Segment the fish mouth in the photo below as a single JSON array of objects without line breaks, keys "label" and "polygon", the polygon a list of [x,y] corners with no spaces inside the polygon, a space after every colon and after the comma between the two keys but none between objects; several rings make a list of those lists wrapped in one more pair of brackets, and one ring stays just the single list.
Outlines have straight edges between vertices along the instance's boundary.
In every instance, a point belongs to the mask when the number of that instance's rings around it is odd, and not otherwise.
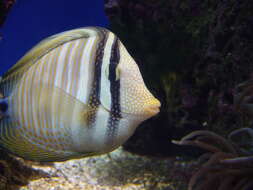
[{"label": "fish mouth", "polygon": [[159,113],[160,111],[160,106],[150,106],[146,108],[145,111],[146,114],[149,115],[153,116]]},{"label": "fish mouth", "polygon": [[157,100],[155,104],[149,105],[145,107],[145,113],[148,115],[153,116],[159,113],[160,111],[160,109],[161,103]]},{"label": "fish mouth", "polygon": [[155,99],[153,101],[147,104],[140,108],[141,109],[135,112],[123,112],[125,111],[121,112],[121,113],[126,116],[127,115],[132,115],[134,117],[141,117],[146,118],[146,119],[154,116],[157,115],[160,111],[161,104],[159,100]]}]

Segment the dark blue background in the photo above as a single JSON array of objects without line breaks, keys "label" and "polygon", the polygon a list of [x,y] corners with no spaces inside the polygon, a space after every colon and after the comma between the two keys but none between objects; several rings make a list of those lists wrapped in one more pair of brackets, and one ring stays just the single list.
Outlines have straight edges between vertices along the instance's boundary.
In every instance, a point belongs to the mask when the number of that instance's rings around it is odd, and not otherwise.
[{"label": "dark blue background", "polygon": [[9,13],[5,22],[0,31],[3,38],[0,42],[0,76],[9,68],[17,62],[28,50],[45,37],[67,30],[87,26],[107,26],[107,19],[104,12],[104,0],[75,0],[71,1],[57,0],[18,0]]}]

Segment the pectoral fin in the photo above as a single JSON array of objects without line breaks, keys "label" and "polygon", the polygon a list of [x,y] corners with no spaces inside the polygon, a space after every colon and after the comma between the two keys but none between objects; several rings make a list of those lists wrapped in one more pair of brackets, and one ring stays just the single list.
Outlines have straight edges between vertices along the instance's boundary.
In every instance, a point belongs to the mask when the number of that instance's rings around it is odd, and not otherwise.
[{"label": "pectoral fin", "polygon": [[[50,85],[48,86],[44,85],[40,85],[40,87],[35,90],[39,96],[39,94],[40,94],[39,100],[36,101],[40,102],[39,105],[40,110],[44,110],[47,114],[49,117],[53,117],[55,118],[53,119],[62,124],[70,126],[78,123],[84,125],[86,122],[87,116],[90,111],[91,111],[88,105],[82,102],[62,89],[58,87]],[[43,88],[43,92],[40,93],[40,91],[41,87]]]},{"label": "pectoral fin", "polygon": [[[37,103],[27,106],[26,113],[35,112],[34,114],[27,114],[28,125],[13,120],[13,118],[17,118],[17,114],[15,117],[4,117],[0,122],[0,145],[12,153],[29,160],[44,161],[61,161],[73,158],[78,158],[95,154],[90,152],[84,153],[76,152],[73,150],[72,127],[86,127],[85,125],[86,117],[89,111],[88,106],[74,97],[70,95],[60,88],[50,85],[41,84],[34,86],[33,101]],[[39,124],[31,123],[30,122],[34,116],[38,116],[37,120],[44,120],[46,121]],[[46,125],[41,126],[42,123]]]}]

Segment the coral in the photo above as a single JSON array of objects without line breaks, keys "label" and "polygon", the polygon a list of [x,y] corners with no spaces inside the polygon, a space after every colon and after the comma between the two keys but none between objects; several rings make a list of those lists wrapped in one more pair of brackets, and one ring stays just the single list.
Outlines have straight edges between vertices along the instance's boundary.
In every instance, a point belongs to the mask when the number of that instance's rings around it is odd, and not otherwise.
[{"label": "coral", "polygon": [[[225,190],[229,189],[234,190],[247,190],[253,188],[253,148],[252,144],[253,136],[253,129],[247,128],[236,130],[229,134],[229,139],[226,139],[221,136],[209,131],[195,131],[184,137],[179,141],[174,141],[174,143],[181,145],[190,145],[197,146],[204,149],[208,151],[199,158],[200,165],[198,170],[191,178],[188,186],[188,190],[194,190],[192,189],[201,190]],[[249,150],[245,149],[245,146],[250,148]],[[235,141],[235,139],[240,139],[239,141]],[[245,136],[251,137],[246,139]],[[247,146],[250,144],[252,146]]]}]

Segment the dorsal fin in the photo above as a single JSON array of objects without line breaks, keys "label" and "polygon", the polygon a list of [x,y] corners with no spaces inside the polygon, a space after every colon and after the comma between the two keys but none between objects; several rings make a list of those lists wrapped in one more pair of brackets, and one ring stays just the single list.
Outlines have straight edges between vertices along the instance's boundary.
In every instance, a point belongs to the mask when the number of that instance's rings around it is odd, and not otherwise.
[{"label": "dorsal fin", "polygon": [[45,39],[40,42],[23,56],[19,61],[2,76],[2,80],[0,82],[0,93],[2,93],[5,97],[9,95],[16,83],[31,66],[38,60],[46,54],[56,48],[70,41],[79,39],[83,38],[87,38],[98,35],[98,33],[102,29],[98,27],[84,27],[86,28],[81,28],[64,32],[51,36]]}]

